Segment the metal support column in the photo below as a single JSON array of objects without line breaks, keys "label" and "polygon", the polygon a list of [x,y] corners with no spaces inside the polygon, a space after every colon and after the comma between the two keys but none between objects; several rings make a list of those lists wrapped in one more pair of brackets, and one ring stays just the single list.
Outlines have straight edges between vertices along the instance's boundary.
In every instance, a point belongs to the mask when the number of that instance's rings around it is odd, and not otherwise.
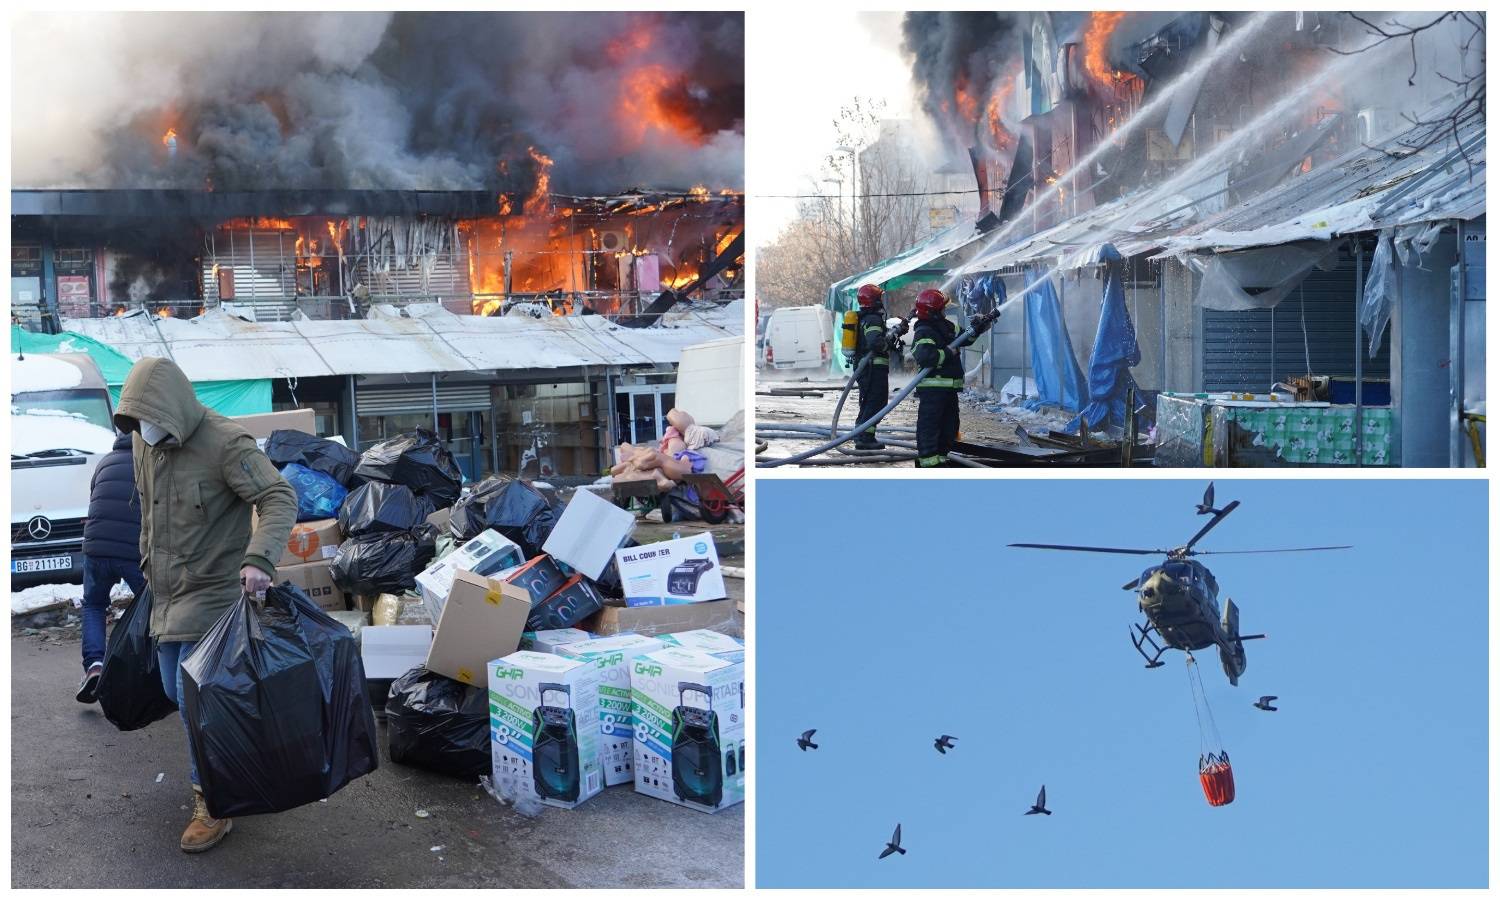
[{"label": "metal support column", "polygon": [[1363,301],[1365,284],[1363,243],[1361,237],[1356,236],[1354,240],[1356,248],[1356,277],[1354,335],[1355,387],[1354,436],[1354,458],[1356,466],[1363,466],[1363,420],[1362,416],[1363,370],[1364,350],[1362,346],[1362,327],[1359,317],[1359,311]]},{"label": "metal support column", "polygon": [[1449,364],[1450,386],[1450,467],[1463,468],[1465,461],[1465,429],[1463,420],[1465,355],[1464,350],[1467,286],[1467,269],[1465,255],[1465,223],[1461,220],[1454,220],[1456,235],[1456,257],[1451,280],[1450,319],[1450,351]]},{"label": "metal support column", "polygon": [[55,258],[55,245],[49,232],[44,234],[41,240],[41,257],[42,266],[38,304],[38,311],[44,334],[59,334],[62,330],[56,283]]},{"label": "metal support column", "polygon": [[432,430],[435,435],[439,434],[438,415],[437,375],[434,371],[431,376],[432,416]]},{"label": "metal support column", "polygon": [[[1027,311],[1030,295],[1023,293],[1021,299],[1022,306],[1020,310],[1021,320],[1021,371],[1022,391],[1021,398],[1023,406],[1029,395],[1027,384],[1028,373],[1031,369],[1028,351],[1028,318]],[[996,358],[993,351],[995,341],[994,328],[991,329],[992,361]],[[1022,288],[1024,293],[1024,275],[1022,279],[1023,284]]]},{"label": "metal support column", "polygon": [[357,408],[356,375],[347,375],[347,387],[349,398],[349,445],[357,454],[359,451],[358,418]]}]

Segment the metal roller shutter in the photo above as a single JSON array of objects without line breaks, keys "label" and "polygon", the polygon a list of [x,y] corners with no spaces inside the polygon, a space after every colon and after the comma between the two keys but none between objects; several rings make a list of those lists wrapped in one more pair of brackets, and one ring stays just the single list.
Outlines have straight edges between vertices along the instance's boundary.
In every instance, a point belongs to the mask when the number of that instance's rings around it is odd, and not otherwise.
[{"label": "metal roller shutter", "polygon": [[[1338,267],[1329,271],[1313,270],[1300,287],[1273,309],[1240,311],[1203,310],[1203,391],[1266,391],[1276,379],[1307,371],[1309,360],[1313,374],[1352,377],[1355,370],[1356,273],[1354,257],[1347,248],[1340,251]],[[1365,379],[1388,379],[1390,370],[1390,333],[1388,328],[1376,357],[1362,360]],[[1306,321],[1306,341],[1304,345],[1303,317]]]},{"label": "metal roller shutter", "polygon": [[[371,416],[407,414],[430,412],[433,408],[433,392],[430,385],[402,385],[398,386],[382,386],[358,389],[356,396],[356,406],[359,416]],[[437,389],[437,407],[439,412],[488,411],[491,407],[491,387],[486,384],[458,384],[454,385],[439,385]]]}]

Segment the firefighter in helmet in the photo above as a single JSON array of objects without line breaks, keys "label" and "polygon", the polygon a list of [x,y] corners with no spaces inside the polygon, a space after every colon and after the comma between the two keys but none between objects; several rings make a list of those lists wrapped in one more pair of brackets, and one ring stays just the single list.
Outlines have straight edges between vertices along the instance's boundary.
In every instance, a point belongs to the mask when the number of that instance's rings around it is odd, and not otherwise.
[{"label": "firefighter in helmet", "polygon": [[[866,357],[870,357],[869,362],[860,373],[857,382],[860,397],[857,423],[863,423],[878,413],[889,402],[889,366],[883,290],[875,284],[863,284],[857,290],[858,313],[856,347],[853,363],[856,367]],[[876,441],[873,427],[855,437],[854,448],[866,450],[883,449],[883,445]]]},{"label": "firefighter in helmet", "polygon": [[927,289],[920,293],[915,305],[917,321],[913,334],[912,359],[919,369],[933,369],[919,384],[916,390],[918,401],[917,435],[918,455],[916,466],[922,468],[944,466],[957,438],[960,419],[958,397],[965,380],[959,349],[972,343],[985,326],[964,338],[958,347],[949,349],[957,335],[957,327],[943,315],[948,299],[940,289]]}]

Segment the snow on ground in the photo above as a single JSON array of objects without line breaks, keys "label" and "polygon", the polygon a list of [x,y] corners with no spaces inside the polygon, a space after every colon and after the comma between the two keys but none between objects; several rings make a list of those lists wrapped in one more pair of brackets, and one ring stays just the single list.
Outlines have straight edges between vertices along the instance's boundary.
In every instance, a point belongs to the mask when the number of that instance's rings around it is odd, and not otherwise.
[{"label": "snow on ground", "polygon": [[93,455],[111,451],[115,437],[112,431],[90,422],[82,416],[58,410],[28,410],[18,415],[14,407],[11,422],[11,454],[24,455],[58,449],[80,450]]},{"label": "snow on ground", "polygon": [[[75,608],[81,607],[83,595],[83,584],[47,584],[32,587],[12,593],[12,614],[17,615],[29,613],[65,602],[69,603]],[[132,593],[122,580],[111,589],[111,601],[117,601],[133,598]]]},{"label": "snow on ground", "polygon": [[14,356],[11,362],[12,380],[11,393],[66,390],[78,387],[83,381],[83,371],[68,361],[45,355],[31,355],[23,358]]}]

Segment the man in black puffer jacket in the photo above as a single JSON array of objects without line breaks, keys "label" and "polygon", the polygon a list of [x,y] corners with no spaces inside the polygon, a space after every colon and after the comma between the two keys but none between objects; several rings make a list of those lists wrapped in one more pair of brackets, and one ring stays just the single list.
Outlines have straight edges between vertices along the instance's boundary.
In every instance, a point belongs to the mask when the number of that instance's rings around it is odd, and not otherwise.
[{"label": "man in black puffer jacket", "polygon": [[76,696],[79,702],[94,703],[105,651],[105,636],[111,589],[123,578],[135,596],[139,596],[145,588],[145,579],[140,567],[140,505],[134,477],[131,435],[118,432],[112,450],[100,460],[93,475],[89,508],[84,530],[83,551],[85,556],[82,622],[82,651],[84,676]]}]

